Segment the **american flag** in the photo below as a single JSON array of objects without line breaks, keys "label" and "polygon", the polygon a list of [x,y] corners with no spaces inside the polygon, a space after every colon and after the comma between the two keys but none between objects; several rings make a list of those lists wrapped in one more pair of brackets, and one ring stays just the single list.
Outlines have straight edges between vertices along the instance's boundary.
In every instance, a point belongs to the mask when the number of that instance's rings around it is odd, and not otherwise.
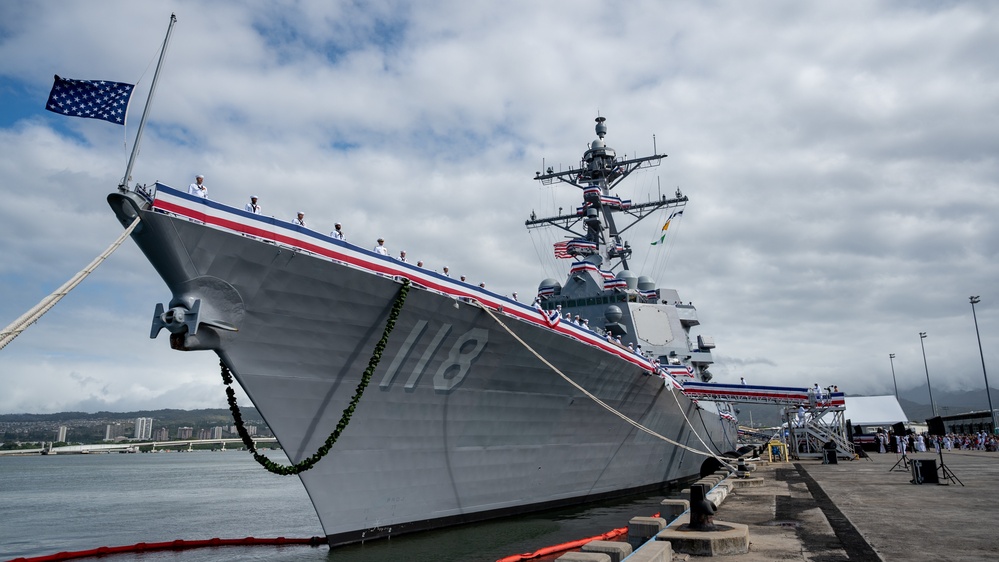
[{"label": "american flag", "polygon": [[116,82],[66,79],[55,75],[52,89],[46,105],[46,110],[65,115],[104,120],[124,126],[129,101],[135,85]]},{"label": "american flag", "polygon": [[567,259],[573,257],[567,250],[568,245],[569,241],[562,241],[554,244],[554,254],[557,259]]}]

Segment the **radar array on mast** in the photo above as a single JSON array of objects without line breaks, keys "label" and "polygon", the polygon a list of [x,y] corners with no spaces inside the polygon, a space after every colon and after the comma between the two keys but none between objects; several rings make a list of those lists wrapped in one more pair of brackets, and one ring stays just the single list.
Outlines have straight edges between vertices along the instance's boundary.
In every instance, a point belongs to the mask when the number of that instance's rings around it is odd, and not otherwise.
[{"label": "radar array on mast", "polygon": [[[571,185],[583,191],[583,204],[570,214],[560,213],[556,216],[539,218],[533,214],[524,224],[529,229],[552,226],[563,230],[572,235],[564,251],[575,256],[599,255],[601,246],[606,247],[606,256],[610,259],[620,259],[620,264],[624,269],[628,269],[627,258],[633,253],[630,246],[620,235],[656,211],[665,208],[679,208],[685,206],[688,199],[678,189],[674,198],[667,198],[664,194],[660,199],[637,204],[610,194],[612,190],[623,180],[636,170],[658,166],[667,155],[661,154],[629,159],[618,159],[615,150],[607,146],[604,140],[607,130],[604,117],[597,117],[595,128],[598,138],[592,142],[582,158],[579,167],[557,172],[548,166],[545,173],[537,172],[535,179],[545,185],[550,185],[557,181]],[[632,217],[626,226],[617,226],[614,216],[617,212]]]}]

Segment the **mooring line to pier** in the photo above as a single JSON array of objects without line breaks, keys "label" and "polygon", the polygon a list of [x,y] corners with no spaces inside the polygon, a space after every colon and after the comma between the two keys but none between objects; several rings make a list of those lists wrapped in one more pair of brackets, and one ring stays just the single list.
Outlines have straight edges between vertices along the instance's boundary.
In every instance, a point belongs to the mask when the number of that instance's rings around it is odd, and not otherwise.
[{"label": "mooring line to pier", "polygon": [[596,403],[605,409],[636,428],[654,437],[696,454],[714,458],[731,470],[736,470],[731,465],[710,451],[691,424],[674,393],[674,397],[677,401],[678,406],[689,428],[708,451],[707,452],[699,450],[682,443],[677,442],[652,430],[623,414],[588,391],[573,380],[542,356],[498,318],[488,306],[478,303],[481,308],[509,334],[537,358],[572,386]]},{"label": "mooring line to pier", "polygon": [[[683,416],[690,430],[706,450],[710,451],[711,449],[700,436],[687,416],[682,405],[680,403],[675,391],[671,389],[671,393],[676,401],[679,410]],[[738,469],[725,460],[725,458],[714,453],[710,453],[704,456],[710,456],[714,458],[722,465],[732,471],[736,471]],[[695,407],[699,407],[696,403]]]},{"label": "mooring line to pier", "polygon": [[0,334],[0,349],[2,349],[25,330],[29,326],[38,320],[79,284],[111,255],[124,241],[140,223],[141,218],[137,215],[133,221],[112,244],[86,267],[51,294],[46,297],[35,306],[4,329]]}]

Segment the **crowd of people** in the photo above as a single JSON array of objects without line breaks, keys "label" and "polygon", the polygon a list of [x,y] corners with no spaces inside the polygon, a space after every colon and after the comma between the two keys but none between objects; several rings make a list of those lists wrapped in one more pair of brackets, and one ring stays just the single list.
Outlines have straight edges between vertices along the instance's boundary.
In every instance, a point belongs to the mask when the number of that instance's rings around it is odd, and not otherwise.
[{"label": "crowd of people", "polygon": [[904,454],[911,453],[962,450],[974,450],[995,452],[999,450],[999,437],[992,435],[985,431],[968,434],[958,434],[950,433],[943,435],[931,435],[926,432],[914,432],[908,431],[903,435],[897,435],[891,431],[886,431],[879,428],[876,434],[878,442],[878,449],[880,453],[897,453]]},{"label": "crowd of people", "polygon": [[999,438],[984,431],[971,434],[949,434],[942,436],[930,436],[931,441],[932,440],[945,450],[979,450],[995,452],[999,450]]}]

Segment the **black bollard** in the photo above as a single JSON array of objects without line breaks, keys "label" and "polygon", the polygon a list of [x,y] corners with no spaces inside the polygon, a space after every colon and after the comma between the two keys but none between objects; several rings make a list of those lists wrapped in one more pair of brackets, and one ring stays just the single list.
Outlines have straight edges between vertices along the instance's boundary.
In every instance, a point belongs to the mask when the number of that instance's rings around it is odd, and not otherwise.
[{"label": "black bollard", "polygon": [[705,497],[709,487],[703,484],[693,484],[690,488],[690,522],[687,528],[694,531],[714,531],[718,529],[713,522],[713,517],[717,510],[717,506]]}]

